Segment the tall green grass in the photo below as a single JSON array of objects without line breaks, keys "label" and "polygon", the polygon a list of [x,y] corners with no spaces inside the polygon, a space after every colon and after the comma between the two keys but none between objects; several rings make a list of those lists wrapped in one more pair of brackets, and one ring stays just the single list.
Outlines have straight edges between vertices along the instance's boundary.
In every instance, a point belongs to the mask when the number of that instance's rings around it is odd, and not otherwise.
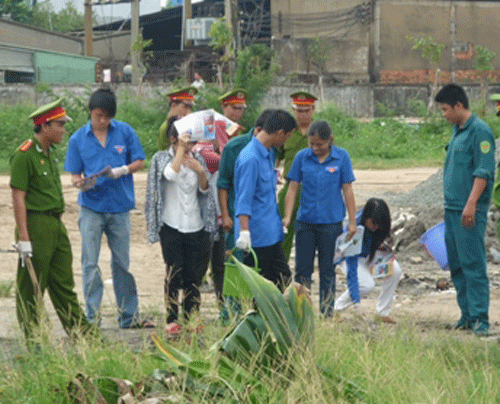
[{"label": "tall green grass", "polygon": [[[394,118],[392,113],[387,112],[388,116],[383,118],[377,118],[369,122],[362,122],[348,115],[333,104],[329,104],[321,111],[315,114],[315,119],[326,119],[332,127],[336,144],[348,150],[355,167],[360,168],[381,168],[438,165],[443,164],[445,153],[444,148],[449,141],[452,131],[452,126],[437,114],[421,118],[423,123],[411,124]],[[123,92],[118,101],[117,119],[129,123],[137,133],[148,159],[156,152],[158,131],[168,112],[168,101],[159,94],[153,98],[145,98],[130,92]],[[10,156],[22,142],[32,134],[32,124],[26,117],[35,109],[34,105],[27,103],[15,105],[3,105],[0,112],[0,170],[5,173]],[[62,162],[65,156],[67,140],[72,133],[87,122],[89,117],[86,107],[90,89],[85,99],[73,96],[68,93],[53,94],[54,98],[65,95],[68,112],[73,119],[67,126],[68,135],[61,146],[57,148],[57,154]],[[202,93],[197,104],[198,108],[215,107],[216,95]],[[482,117],[492,128],[496,137],[500,136],[500,123],[496,116],[492,114]],[[417,112],[423,113],[421,109],[416,108]],[[249,111],[253,116],[257,111]]]},{"label": "tall green grass", "polygon": [[[424,331],[411,319],[404,320],[396,326],[377,325],[349,320],[342,323],[318,322],[313,354],[302,358],[301,369],[286,391],[276,391],[276,402],[303,403],[347,403],[351,402],[412,404],[417,403],[500,403],[500,356],[498,345],[457,331],[453,332],[430,326]],[[170,396],[171,401],[205,403],[233,403],[234,396],[214,397],[205,390],[193,390],[180,378],[167,389],[154,382],[150,377],[156,369],[168,370],[164,362],[157,359],[145,333],[143,343],[132,348],[126,344],[114,341],[108,344],[81,342],[74,344],[55,344],[44,346],[35,354],[22,353],[15,360],[0,362],[0,403],[68,403],[67,385],[79,373],[92,377],[107,376],[145,383],[154,395]],[[200,360],[206,359],[208,349],[225,332],[220,326],[212,324],[206,327],[203,334],[195,338],[181,338],[173,344],[179,349]],[[353,383],[364,393],[357,400],[344,393],[347,383]],[[270,392],[281,384],[279,374],[264,381]],[[334,382],[325,374],[334,375]]]}]

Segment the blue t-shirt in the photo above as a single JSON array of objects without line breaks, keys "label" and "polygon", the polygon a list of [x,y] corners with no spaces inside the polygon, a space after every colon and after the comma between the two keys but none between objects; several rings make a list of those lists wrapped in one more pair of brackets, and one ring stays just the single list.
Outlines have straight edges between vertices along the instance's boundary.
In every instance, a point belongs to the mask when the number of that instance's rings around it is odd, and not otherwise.
[{"label": "blue t-shirt", "polygon": [[[105,148],[101,145],[92,131],[90,122],[74,133],[69,140],[64,169],[73,174],[79,174],[83,173],[86,177],[99,172],[108,166],[114,168],[129,164],[137,160],[145,160],[145,155],[137,135],[130,125],[113,119],[109,126]],[[116,213],[128,211],[135,207],[134,187],[132,173],[115,180],[104,176],[99,178],[95,187],[88,191],[79,193],[78,200],[79,204],[99,213]]]},{"label": "blue t-shirt", "polygon": [[[235,203],[235,216],[249,215],[249,228],[253,247],[268,247],[284,240],[282,220],[278,210],[276,195],[276,173],[273,162],[274,153],[264,147],[257,138],[253,137],[248,145],[242,150],[237,159],[234,173]],[[239,220],[235,220],[235,238],[239,238],[240,226]]]},{"label": "blue t-shirt", "polygon": [[321,164],[311,148],[307,148],[298,152],[289,171],[287,178],[302,184],[302,189],[299,208],[296,220],[314,224],[329,224],[342,222],[345,216],[346,210],[342,193],[342,185],[355,181],[352,165],[348,152],[344,149],[332,145],[330,155]]}]

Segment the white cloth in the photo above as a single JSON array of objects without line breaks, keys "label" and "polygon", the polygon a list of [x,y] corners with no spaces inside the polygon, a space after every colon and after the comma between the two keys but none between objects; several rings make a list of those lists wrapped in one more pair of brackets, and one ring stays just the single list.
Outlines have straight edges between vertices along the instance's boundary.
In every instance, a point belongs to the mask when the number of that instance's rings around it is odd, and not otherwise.
[{"label": "white cloth", "polygon": [[25,262],[27,257],[32,257],[32,253],[33,253],[31,241],[18,241],[18,243],[13,245],[14,249],[15,248],[19,254],[21,261],[21,266],[25,268]]},{"label": "white cloth", "polygon": [[242,250],[248,251],[250,249],[251,245],[251,240],[250,231],[248,230],[241,230],[237,241],[236,242],[236,247]]},{"label": "white cloth", "polygon": [[[389,316],[396,289],[402,273],[401,269],[397,261],[394,261],[393,274],[381,279],[383,279],[382,289],[376,307],[376,313],[382,317]],[[367,258],[359,257],[358,260],[358,277],[360,298],[363,298],[373,291],[375,287],[375,281],[371,275],[367,263]],[[337,311],[344,310],[353,304],[348,288],[346,290],[339,298],[335,300],[334,310]],[[344,260],[340,265],[343,266],[347,266]],[[346,272],[346,268],[344,268],[344,272]]]},{"label": "white cloth", "polygon": [[178,174],[172,168],[172,164],[170,161],[165,168],[164,172],[164,176],[168,182],[168,186],[163,188],[164,196],[164,209],[162,215],[162,221],[170,227],[175,229],[182,233],[191,233],[196,232],[204,228],[204,223],[202,219],[200,204],[198,198],[198,192],[204,193],[208,193],[210,190],[202,190],[199,186],[199,182],[198,175],[192,170],[182,165]]},{"label": "white cloth", "polygon": [[123,165],[123,166],[112,168],[110,172],[107,174],[105,175],[115,180],[121,177],[129,174],[129,168],[127,165]]}]

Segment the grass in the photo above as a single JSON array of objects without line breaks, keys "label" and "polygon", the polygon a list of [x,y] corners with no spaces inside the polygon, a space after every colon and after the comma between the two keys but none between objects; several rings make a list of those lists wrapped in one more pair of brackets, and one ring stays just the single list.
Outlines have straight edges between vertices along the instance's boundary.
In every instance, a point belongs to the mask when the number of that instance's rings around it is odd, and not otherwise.
[{"label": "grass", "polygon": [[[334,104],[329,104],[315,115],[315,119],[326,119],[332,127],[336,145],[348,150],[355,168],[361,169],[372,168],[383,169],[405,167],[439,166],[443,164],[445,155],[444,147],[449,141],[452,131],[451,125],[437,114],[425,118],[422,124],[412,125],[393,118],[389,110],[387,117],[375,119],[369,122],[361,122],[338,109]],[[146,154],[148,161],[157,149],[158,129],[167,115],[167,102],[159,97],[155,99],[146,99],[126,92],[119,101],[116,119],[129,123],[136,131]],[[34,108],[30,103],[12,105],[3,105],[0,111],[0,121],[4,123],[0,128],[0,173],[8,174],[8,162],[11,155],[22,142],[32,134],[32,126],[27,117]],[[68,135],[61,145],[56,149],[60,162],[64,161],[69,135],[85,124],[89,119],[84,100],[69,94],[54,94],[54,97],[65,95],[67,99],[66,106],[69,114],[74,120],[67,125]],[[500,133],[500,121],[491,113],[482,118],[491,126],[496,138]],[[197,107],[202,107],[202,99]]]},{"label": "grass", "polygon": [[[276,391],[276,402],[304,403],[349,402],[384,403],[500,403],[500,381],[498,374],[500,355],[497,345],[457,332],[451,333],[437,327],[422,332],[410,318],[395,326],[373,325],[352,320],[341,323],[319,322],[316,333],[314,354],[303,357],[299,374],[290,384],[286,391]],[[67,391],[68,384],[79,373],[92,377],[106,376],[144,383],[147,388],[170,397],[171,402],[226,403],[234,402],[232,397],[214,397],[202,390],[192,390],[179,378],[166,390],[150,377],[158,368],[168,372],[165,362],[158,361],[146,335],[139,349],[114,341],[107,344],[80,342],[73,345],[57,344],[44,346],[35,354],[22,354],[13,362],[0,363],[0,402],[18,403],[70,403]],[[202,336],[189,344],[184,337],[172,344],[200,361],[208,356],[208,348],[225,332],[220,326],[213,324],[206,327]],[[356,401],[341,393],[349,380],[363,391],[362,400]],[[271,389],[279,384],[279,376],[263,381]],[[325,372],[336,375],[337,384],[325,377]]]},{"label": "grass", "polygon": [[14,289],[15,281],[0,281],[0,298],[6,298],[11,297],[12,294]]}]

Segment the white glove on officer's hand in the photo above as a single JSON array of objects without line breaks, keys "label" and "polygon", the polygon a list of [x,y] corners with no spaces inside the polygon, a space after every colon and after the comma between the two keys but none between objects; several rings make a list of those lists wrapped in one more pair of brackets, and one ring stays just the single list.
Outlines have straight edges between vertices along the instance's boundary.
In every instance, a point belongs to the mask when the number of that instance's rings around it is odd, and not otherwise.
[{"label": "white glove on officer's hand", "polygon": [[125,175],[128,175],[129,173],[129,167],[126,165],[122,165],[124,166],[112,168],[107,176],[110,178],[115,179],[115,180]]},{"label": "white glove on officer's hand", "polygon": [[98,179],[96,175],[95,177],[91,177],[86,180],[85,181],[81,186],[80,189],[83,192],[87,191],[94,188]]},{"label": "white glove on officer's hand", "polygon": [[17,251],[19,254],[21,261],[21,267],[25,267],[26,256],[27,257],[32,257],[32,245],[30,241],[19,241],[18,243],[13,245],[13,246]]},{"label": "white glove on officer's hand", "polygon": [[242,250],[248,251],[250,249],[251,245],[251,239],[249,230],[241,230],[239,236],[238,240],[236,242],[236,247]]}]

